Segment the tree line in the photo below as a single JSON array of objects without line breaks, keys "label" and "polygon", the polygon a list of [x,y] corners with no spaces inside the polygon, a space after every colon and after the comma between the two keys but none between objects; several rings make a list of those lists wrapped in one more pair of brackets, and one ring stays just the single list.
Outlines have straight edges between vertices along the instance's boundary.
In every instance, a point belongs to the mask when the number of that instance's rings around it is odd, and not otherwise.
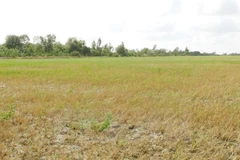
[{"label": "tree line", "polygon": [[23,57],[46,56],[72,56],[76,57],[95,56],[106,56],[115,57],[122,56],[120,57],[129,56],[137,56],[141,57],[146,56],[195,56],[218,55],[215,53],[202,53],[198,51],[190,51],[186,46],[185,50],[181,50],[177,47],[173,50],[161,49],[157,49],[157,46],[155,45],[151,48],[144,48],[140,50],[136,49],[127,49],[123,42],[114,48],[110,43],[102,44],[101,37],[96,41],[94,40],[91,44],[91,46],[87,46],[84,40],[79,39],[75,37],[70,37],[65,44],[56,41],[56,36],[52,34],[49,34],[45,36],[35,36],[32,43],[30,40],[29,36],[25,34],[20,36],[16,35],[10,35],[6,36],[4,44],[0,44],[0,57]]}]

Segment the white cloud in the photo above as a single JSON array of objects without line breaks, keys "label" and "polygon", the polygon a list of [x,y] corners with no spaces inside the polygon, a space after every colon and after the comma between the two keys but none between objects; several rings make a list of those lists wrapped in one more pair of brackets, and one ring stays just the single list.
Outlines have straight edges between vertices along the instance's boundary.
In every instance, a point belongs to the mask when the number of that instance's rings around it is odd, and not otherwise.
[{"label": "white cloud", "polygon": [[166,14],[167,15],[177,14],[181,12],[181,10],[182,0],[172,0],[172,3],[170,8]]},{"label": "white cloud", "polygon": [[239,8],[238,4],[236,0],[224,0],[222,3],[220,8],[218,12],[217,13],[217,14],[224,15],[230,15],[239,14]]},{"label": "white cloud", "polygon": [[41,0],[1,0],[0,11],[1,18],[0,43],[3,43],[6,35],[13,34],[21,35],[22,34],[27,34],[31,37],[40,35],[55,34],[58,40],[64,43],[68,37],[75,36],[86,40],[89,45],[92,41],[101,37],[104,43],[111,42],[115,47],[123,41],[128,48],[136,48],[151,47],[155,44],[162,48],[173,49],[178,46],[183,50],[187,45],[190,49],[210,52],[214,51],[221,52],[240,52],[240,46],[237,44],[240,40],[239,32],[240,20],[239,8],[240,0],[153,0],[104,0],[100,1],[96,0],[61,0],[57,1]]},{"label": "white cloud", "polygon": [[223,34],[230,33],[240,32],[240,25],[239,25],[240,23],[235,22],[232,18],[224,18],[226,19],[221,19],[218,21],[214,20],[216,21],[208,24],[208,25],[206,24],[202,26],[196,26],[192,28],[194,29],[198,32],[210,32],[215,33],[219,35]]}]

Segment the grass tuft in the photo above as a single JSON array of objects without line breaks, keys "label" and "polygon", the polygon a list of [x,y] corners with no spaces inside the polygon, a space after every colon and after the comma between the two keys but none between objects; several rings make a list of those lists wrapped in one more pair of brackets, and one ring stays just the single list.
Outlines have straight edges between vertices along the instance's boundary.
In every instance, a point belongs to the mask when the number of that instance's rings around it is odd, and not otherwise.
[{"label": "grass tuft", "polygon": [[94,121],[91,123],[91,128],[96,131],[101,132],[108,128],[109,128],[110,124],[111,126],[112,120],[112,114],[108,113],[107,115],[106,113],[104,120],[102,122],[98,122]]},{"label": "grass tuft", "polygon": [[0,112],[0,119],[3,120],[8,120],[9,119],[14,115],[15,111],[15,106],[10,106],[10,109],[8,111],[4,111]]}]

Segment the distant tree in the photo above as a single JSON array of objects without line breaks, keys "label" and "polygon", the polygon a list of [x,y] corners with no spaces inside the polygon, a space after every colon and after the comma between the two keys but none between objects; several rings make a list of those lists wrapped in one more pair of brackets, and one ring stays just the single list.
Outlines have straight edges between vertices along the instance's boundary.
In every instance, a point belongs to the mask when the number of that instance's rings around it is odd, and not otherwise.
[{"label": "distant tree", "polygon": [[[15,35],[8,35],[6,38],[5,45],[7,49],[12,49],[11,53],[13,54],[17,54],[16,53],[21,56],[25,56],[27,48],[29,44],[30,39],[29,38],[26,34],[24,35],[19,36]],[[12,50],[15,49],[16,51]]]},{"label": "distant tree", "polygon": [[102,41],[100,37],[97,42],[97,48],[101,48],[101,45]]},{"label": "distant tree", "polygon": [[8,35],[7,37],[6,35],[5,46],[9,49],[21,49],[21,48],[23,44],[22,45],[21,40],[19,36],[13,35]]},{"label": "distant tree", "polygon": [[173,55],[175,56],[179,55],[180,52],[179,47],[176,47],[173,51]]},{"label": "distant tree", "polygon": [[24,53],[24,56],[28,54],[29,54],[28,50],[30,43],[30,37],[29,39],[28,35],[24,34],[24,35],[19,36],[21,44],[22,44],[21,47],[20,51]]},{"label": "distant tree", "polygon": [[8,48],[7,50],[6,46],[2,44],[1,46],[0,44],[0,57],[8,57],[6,55]]},{"label": "distant tree", "polygon": [[154,45],[152,50],[155,51],[157,47],[156,43],[155,45]]},{"label": "distant tree", "polygon": [[[32,43],[28,43],[26,44],[24,50],[25,48],[25,56],[33,56],[37,55],[36,49],[36,45]],[[42,49],[41,45],[40,48]]]},{"label": "distant tree", "polygon": [[64,45],[59,42],[57,42],[53,44],[53,52],[55,56],[59,56],[58,55],[60,56],[65,55],[66,51],[66,49]]},{"label": "distant tree", "polygon": [[40,44],[42,47],[44,52],[49,53],[53,51],[53,45],[56,41],[56,36],[54,35],[49,34],[45,37],[39,36],[38,37],[34,37],[34,42],[35,40],[36,44]]},{"label": "distant tree", "polygon": [[85,41],[79,40],[75,37],[70,37],[72,38],[69,38],[66,44],[66,47],[69,53],[71,53],[75,51],[79,52],[80,55],[82,52],[82,47],[85,43]]},{"label": "distant tree", "polygon": [[162,56],[166,56],[167,54],[167,50],[165,49],[159,49],[159,55]]},{"label": "distant tree", "polygon": [[69,54],[72,56],[74,56],[79,57],[83,55],[78,51],[73,51]]},{"label": "distant tree", "polygon": [[19,36],[20,42],[24,45],[28,44],[30,41],[30,37],[29,39],[28,35],[24,34],[24,35]]},{"label": "distant tree", "polygon": [[128,53],[129,56],[138,56],[138,52],[136,50],[132,49],[133,50],[129,50]]},{"label": "distant tree", "polygon": [[[85,45],[85,41],[83,40],[78,40],[77,38],[73,37],[71,38],[69,38],[66,44],[66,47],[69,53],[75,52],[74,53],[73,57],[74,56],[86,56],[90,55],[90,48]],[[80,54],[75,54],[78,52]]]},{"label": "distant tree", "polygon": [[102,49],[102,55],[105,56],[112,56],[112,50],[113,48],[110,42],[109,44],[105,44]]},{"label": "distant tree", "polygon": [[91,52],[91,56],[97,56],[98,55],[97,51],[97,47],[95,46],[97,46],[95,41],[95,39],[92,43],[90,51]]},{"label": "distant tree", "polygon": [[42,44],[44,44],[44,48],[45,52],[52,52],[53,50],[53,45],[56,41],[56,36],[54,35],[49,34],[49,36],[48,34],[45,38],[41,38]]},{"label": "distant tree", "polygon": [[201,54],[201,52],[199,51],[193,51],[189,52],[189,55],[194,56],[200,56]]},{"label": "distant tree", "polygon": [[124,45],[123,41],[116,49],[116,52],[121,56],[127,56],[128,54],[128,52]]},{"label": "distant tree", "polygon": [[96,42],[94,41],[93,40],[91,48],[95,50],[96,48]]},{"label": "distant tree", "polygon": [[189,55],[189,50],[187,46],[184,51],[184,55]]},{"label": "distant tree", "polygon": [[148,48],[144,48],[140,50],[140,56],[148,56],[152,54],[152,50]]},{"label": "distant tree", "polygon": [[97,42],[97,56],[102,56],[102,45],[101,47],[102,41],[100,37]]},{"label": "distant tree", "polygon": [[157,45],[155,44],[152,49],[151,54],[151,56],[156,56],[158,52],[157,47]]},{"label": "distant tree", "polygon": [[83,45],[83,50],[82,51],[84,52],[82,52],[84,56],[91,56],[91,52],[90,48],[85,45]]}]

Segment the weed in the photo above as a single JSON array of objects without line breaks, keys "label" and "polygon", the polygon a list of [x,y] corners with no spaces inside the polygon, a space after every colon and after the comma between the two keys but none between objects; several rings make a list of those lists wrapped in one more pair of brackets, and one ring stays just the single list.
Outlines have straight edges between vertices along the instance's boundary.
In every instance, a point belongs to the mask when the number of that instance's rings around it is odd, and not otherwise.
[{"label": "weed", "polygon": [[122,139],[117,142],[117,143],[119,147],[123,147],[126,143],[127,142],[123,139]]},{"label": "weed", "polygon": [[192,136],[192,141],[191,139],[192,145],[191,143],[192,148],[192,151],[196,151],[195,150],[197,146],[197,144],[198,132],[195,131]]},{"label": "weed", "polygon": [[3,120],[8,120],[9,119],[14,115],[15,111],[15,107],[13,105],[11,106],[10,107],[9,111],[1,112],[0,113],[0,119]]},{"label": "weed", "polygon": [[101,132],[108,128],[110,125],[112,121],[112,114],[109,113],[105,115],[104,121],[100,122],[93,121],[91,124],[91,128],[94,130]]}]

